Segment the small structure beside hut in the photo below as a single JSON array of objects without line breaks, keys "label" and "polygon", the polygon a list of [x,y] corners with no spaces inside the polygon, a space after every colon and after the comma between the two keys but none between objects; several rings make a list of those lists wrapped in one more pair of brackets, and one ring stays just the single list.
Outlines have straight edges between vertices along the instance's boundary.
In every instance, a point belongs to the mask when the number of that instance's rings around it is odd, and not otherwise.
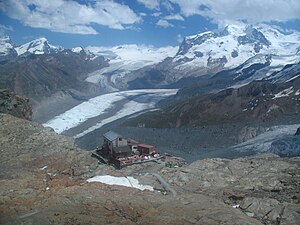
[{"label": "small structure beside hut", "polygon": [[155,161],[159,159],[163,158],[156,150],[155,146],[139,143],[133,140],[128,139],[124,139],[121,135],[113,131],[109,131],[103,135],[103,144],[101,148],[102,149],[98,149],[91,154],[96,157],[105,163],[114,165],[120,169],[125,166],[152,161]]}]

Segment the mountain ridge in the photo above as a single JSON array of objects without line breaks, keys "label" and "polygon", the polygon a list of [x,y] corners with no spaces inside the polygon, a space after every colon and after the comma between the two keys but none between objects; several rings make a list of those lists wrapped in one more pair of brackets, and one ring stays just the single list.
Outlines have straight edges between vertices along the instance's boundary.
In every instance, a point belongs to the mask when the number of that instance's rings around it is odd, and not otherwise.
[{"label": "mountain ridge", "polygon": [[[222,71],[231,70],[244,64],[244,69],[254,64],[258,64],[265,65],[253,72],[251,76],[247,77],[248,81],[244,81],[248,84],[251,80],[268,78],[272,74],[281,70],[288,64],[296,64],[300,62],[299,48],[300,32],[294,32],[286,35],[276,29],[264,24],[256,26],[247,26],[243,24],[241,25],[234,25],[228,26],[222,31],[214,32],[210,31],[195,35],[186,37],[183,41],[177,53],[173,58],[169,58],[162,62],[144,70],[139,70],[129,75],[130,79],[127,83],[129,88],[135,89],[137,83],[139,88],[158,86],[162,87],[179,82],[183,79],[194,77],[205,77],[209,78]],[[161,81],[154,83],[150,82],[148,76],[153,71],[159,71],[161,74]]]}]

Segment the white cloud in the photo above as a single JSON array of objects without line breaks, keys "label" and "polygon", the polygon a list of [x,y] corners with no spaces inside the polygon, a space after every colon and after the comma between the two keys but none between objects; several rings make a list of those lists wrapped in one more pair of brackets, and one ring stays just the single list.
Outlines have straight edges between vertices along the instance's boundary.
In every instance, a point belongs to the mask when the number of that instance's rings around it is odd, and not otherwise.
[{"label": "white cloud", "polygon": [[152,14],[150,14],[154,17],[158,17],[162,15],[162,13],[160,12],[156,12]]},{"label": "white cloud", "polygon": [[170,23],[166,20],[162,19],[160,19],[156,24],[157,26],[166,27],[174,27],[174,25]]},{"label": "white cloud", "polygon": [[142,12],[141,12],[138,14],[142,17],[146,17],[148,15],[146,13]]},{"label": "white cloud", "polygon": [[138,3],[143,4],[146,8],[153,9],[158,9],[160,5],[160,2],[157,0],[137,0]]},{"label": "white cloud", "polygon": [[180,34],[178,34],[177,37],[177,41],[178,43],[182,43],[182,42],[184,39],[184,37]]},{"label": "white cloud", "polygon": [[164,17],[165,20],[175,20],[184,21],[184,18],[179,14],[172,14],[174,15],[169,15]]},{"label": "white cloud", "polygon": [[168,11],[170,12],[175,10],[174,9],[174,8],[172,4],[171,5],[171,1],[170,3],[168,0],[166,1],[161,1],[161,5]]},{"label": "white cloud", "polygon": [[8,26],[1,24],[0,25],[0,35],[2,35],[6,33],[8,31],[13,31],[14,30],[12,26]]},{"label": "white cloud", "polygon": [[92,23],[107,26],[113,29],[125,29],[127,25],[131,25],[140,22],[141,18],[131,9],[126,5],[120,4],[110,0],[93,1],[85,5],[72,0],[27,0],[6,0],[0,5],[0,9],[11,18],[16,19],[28,26],[38,28],[43,28],[58,32],[84,34],[97,34],[97,32],[91,25]]},{"label": "white cloud", "polygon": [[220,24],[223,20],[227,21],[246,20],[252,23],[260,22],[275,21],[285,21],[298,18],[300,20],[300,1],[298,0],[231,0],[224,0],[220,1],[210,0],[168,0],[173,3],[179,5],[181,14],[185,16],[200,15],[213,19],[216,22]]}]

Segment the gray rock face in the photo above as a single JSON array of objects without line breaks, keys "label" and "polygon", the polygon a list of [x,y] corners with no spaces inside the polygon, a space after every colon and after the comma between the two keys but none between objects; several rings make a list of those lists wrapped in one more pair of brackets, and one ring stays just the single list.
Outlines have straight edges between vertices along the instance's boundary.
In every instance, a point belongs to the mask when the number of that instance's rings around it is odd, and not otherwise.
[{"label": "gray rock face", "polygon": [[246,126],[248,127],[244,127],[240,132],[238,136],[238,143],[241,143],[253,138],[266,131],[267,130],[263,127],[250,127]]},{"label": "gray rock face", "polygon": [[300,214],[298,209],[296,209],[299,202],[297,190],[299,190],[300,158],[285,159],[277,157],[274,155],[261,155],[263,156],[233,160],[217,159],[208,159],[195,162],[185,168],[179,168],[175,173],[165,172],[170,178],[170,182],[175,186],[183,187],[182,190],[193,192],[199,192],[222,200],[227,204],[233,206],[246,215],[250,217],[259,219],[264,224],[297,224]]},{"label": "gray rock face", "polygon": [[199,35],[194,36],[196,37],[190,38],[185,38],[182,43],[176,55],[183,55],[187,53],[189,49],[195,45],[199,45],[203,43],[208,40],[208,39],[213,38],[217,36],[217,34],[210,32]]},{"label": "gray rock face", "polygon": [[[249,43],[255,43],[255,45],[254,49],[258,47],[259,45],[263,45],[268,46],[270,45],[270,41],[263,35],[263,33],[254,28],[250,27],[248,27],[246,31],[246,35],[243,36],[239,36],[238,39],[239,44],[243,45]],[[259,49],[254,50],[257,52],[259,52]]]}]

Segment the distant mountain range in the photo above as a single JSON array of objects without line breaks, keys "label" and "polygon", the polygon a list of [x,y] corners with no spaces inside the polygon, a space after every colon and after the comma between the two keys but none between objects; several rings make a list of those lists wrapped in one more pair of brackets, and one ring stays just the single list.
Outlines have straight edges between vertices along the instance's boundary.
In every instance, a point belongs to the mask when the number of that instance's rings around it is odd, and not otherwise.
[{"label": "distant mountain range", "polygon": [[68,93],[72,98],[83,99],[94,94],[121,90],[147,88],[180,88],[178,94],[168,101],[167,105],[172,102],[181,101],[190,97],[219,91],[228,88],[244,86],[255,80],[266,81],[273,83],[282,83],[291,81],[300,76],[300,33],[295,31],[287,33],[265,24],[254,26],[246,25],[242,23],[228,26],[221,31],[212,31],[185,37],[180,46],[174,47],[155,48],[151,46],[137,45],[126,45],[111,47],[100,47],[90,46],[85,48],[79,47],[68,49],[50,44],[46,38],[40,38],[16,47],[7,36],[0,38],[0,73],[1,77],[0,88],[8,88],[21,95],[26,95],[37,104],[59,92]]},{"label": "distant mountain range", "polygon": [[[172,84],[182,85],[182,81],[186,82],[186,78],[203,76],[210,78],[222,71],[235,70],[234,83],[244,84],[257,79],[268,79],[272,74],[277,73],[283,69],[287,64],[297,64],[300,60],[300,33],[295,31],[289,33],[285,33],[271,26],[264,24],[253,26],[242,23],[227,26],[221,31],[210,31],[191,36],[185,37],[180,46],[176,47],[155,48],[150,46],[136,45],[126,45],[111,47],[96,47],[90,46],[86,48],[78,47],[71,49],[72,52],[79,54],[83,51],[91,59],[101,56],[109,61],[109,67],[88,76],[86,81],[104,86],[110,86],[112,90],[119,89],[129,89],[155,87],[165,87]],[[63,51],[63,47],[49,44],[46,38],[40,38],[17,47],[13,45],[9,37],[2,37],[0,40],[0,61],[12,59],[18,56],[22,56],[30,54],[54,54]],[[251,75],[245,73],[249,73],[251,69]]]},{"label": "distant mountain range", "polygon": [[[186,37],[183,41],[177,53],[174,57],[165,59],[164,61],[150,68],[141,70],[131,74],[130,79],[127,83],[129,88],[162,87],[170,85],[177,85],[178,88],[187,83],[195,83],[194,77],[202,79],[209,79],[222,72],[223,76],[234,71],[235,76],[230,78],[231,80],[230,84],[244,85],[254,80],[271,78],[273,73],[277,73],[283,69],[287,65],[298,64],[300,60],[300,32],[295,32],[286,34],[281,32],[275,28],[264,24],[259,26],[251,26],[243,24],[227,26],[222,32],[207,32],[192,36]],[[154,80],[152,74],[156,74]]]}]

